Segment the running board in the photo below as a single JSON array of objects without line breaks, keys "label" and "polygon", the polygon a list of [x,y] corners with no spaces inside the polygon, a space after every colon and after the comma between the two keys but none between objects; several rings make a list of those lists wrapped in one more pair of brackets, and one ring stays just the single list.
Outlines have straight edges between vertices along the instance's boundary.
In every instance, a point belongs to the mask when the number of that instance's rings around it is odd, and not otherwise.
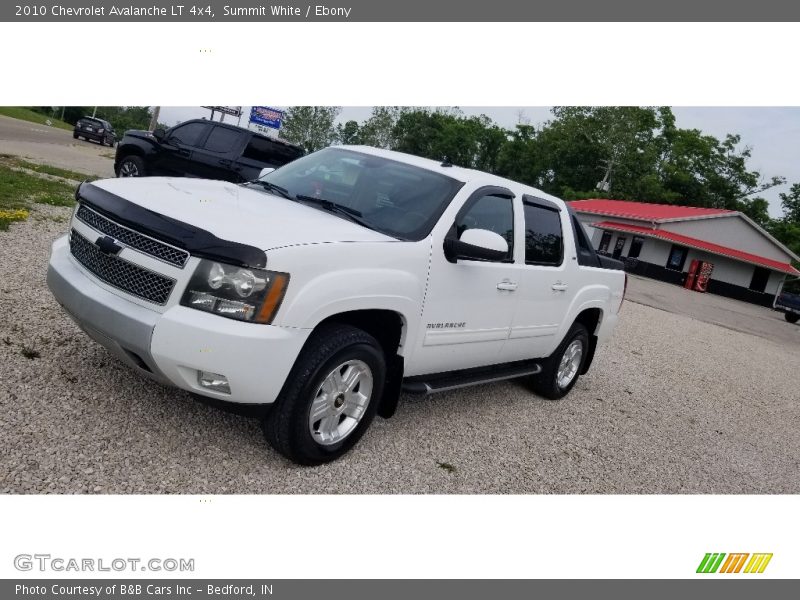
[{"label": "running board", "polygon": [[418,394],[429,394],[447,391],[475,385],[491,383],[526,376],[535,375],[541,372],[542,368],[540,364],[532,361],[520,361],[503,365],[498,365],[410,377],[403,380],[402,389],[405,393]]}]

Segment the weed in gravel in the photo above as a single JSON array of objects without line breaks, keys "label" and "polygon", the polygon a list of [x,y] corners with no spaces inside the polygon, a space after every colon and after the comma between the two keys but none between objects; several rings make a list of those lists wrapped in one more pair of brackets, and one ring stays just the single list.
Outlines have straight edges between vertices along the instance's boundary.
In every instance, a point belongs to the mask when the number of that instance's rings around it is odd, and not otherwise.
[{"label": "weed in gravel", "polygon": [[449,463],[445,462],[441,462],[437,461],[437,466],[446,471],[449,473],[455,473],[456,471],[457,470],[455,466]]},{"label": "weed in gravel", "polygon": [[34,348],[23,345],[20,352],[26,358],[31,360],[36,359],[41,357],[40,353]]}]

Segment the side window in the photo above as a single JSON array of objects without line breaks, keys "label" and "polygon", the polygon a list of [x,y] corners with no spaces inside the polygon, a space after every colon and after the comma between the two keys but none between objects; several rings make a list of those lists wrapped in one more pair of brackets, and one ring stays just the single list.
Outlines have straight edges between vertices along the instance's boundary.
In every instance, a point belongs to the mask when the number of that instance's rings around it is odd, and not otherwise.
[{"label": "side window", "polygon": [[207,125],[204,123],[199,123],[195,122],[179,126],[172,130],[169,137],[170,141],[174,141],[184,145],[192,146],[196,146],[205,132]]},{"label": "side window", "polygon": [[242,157],[270,165],[274,167],[278,167],[288,163],[302,155],[302,153],[296,148],[276,142],[271,141],[262,137],[253,135],[245,148]]},{"label": "side window", "polygon": [[526,201],[524,205],[525,229],[525,260],[527,264],[556,266],[561,264],[563,256],[563,244],[560,211],[533,204]]},{"label": "side window", "polygon": [[506,260],[513,259],[514,231],[513,220],[513,207],[512,198],[494,195],[485,195],[473,202],[466,212],[458,217],[456,223],[457,236],[460,240],[462,233],[469,229],[485,229],[497,233],[507,241],[508,249]]},{"label": "side window", "polygon": [[218,153],[227,153],[231,151],[236,143],[240,140],[241,133],[235,130],[224,127],[215,126],[205,142],[204,147],[207,151]]}]

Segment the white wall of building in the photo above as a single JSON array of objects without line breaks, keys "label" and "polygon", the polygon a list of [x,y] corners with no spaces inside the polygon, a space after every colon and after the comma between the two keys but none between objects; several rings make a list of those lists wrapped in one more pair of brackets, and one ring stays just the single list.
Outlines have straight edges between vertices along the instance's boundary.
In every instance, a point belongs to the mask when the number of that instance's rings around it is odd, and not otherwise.
[{"label": "white wall of building", "polygon": [[670,231],[705,241],[725,246],[760,256],[789,263],[792,258],[783,251],[755,228],[739,216],[732,216],[686,221],[674,222],[659,224],[659,229]]}]

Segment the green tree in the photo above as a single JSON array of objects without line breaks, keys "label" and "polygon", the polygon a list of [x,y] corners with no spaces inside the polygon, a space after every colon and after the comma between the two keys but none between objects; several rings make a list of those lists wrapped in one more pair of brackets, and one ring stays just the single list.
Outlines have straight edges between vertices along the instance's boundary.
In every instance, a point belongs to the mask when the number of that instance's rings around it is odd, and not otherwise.
[{"label": "green tree", "polygon": [[337,138],[337,132],[335,121],[342,108],[327,106],[294,106],[285,111],[281,132],[281,136],[288,141],[300,145],[308,152],[312,152],[333,144]]},{"label": "green tree", "polygon": [[800,183],[794,183],[790,188],[789,193],[779,193],[784,214],[784,220],[800,225]]},{"label": "green tree", "polygon": [[336,127],[336,138],[339,143],[349,145],[360,144],[360,128],[358,122],[354,120],[350,120],[343,124],[339,123]]}]

